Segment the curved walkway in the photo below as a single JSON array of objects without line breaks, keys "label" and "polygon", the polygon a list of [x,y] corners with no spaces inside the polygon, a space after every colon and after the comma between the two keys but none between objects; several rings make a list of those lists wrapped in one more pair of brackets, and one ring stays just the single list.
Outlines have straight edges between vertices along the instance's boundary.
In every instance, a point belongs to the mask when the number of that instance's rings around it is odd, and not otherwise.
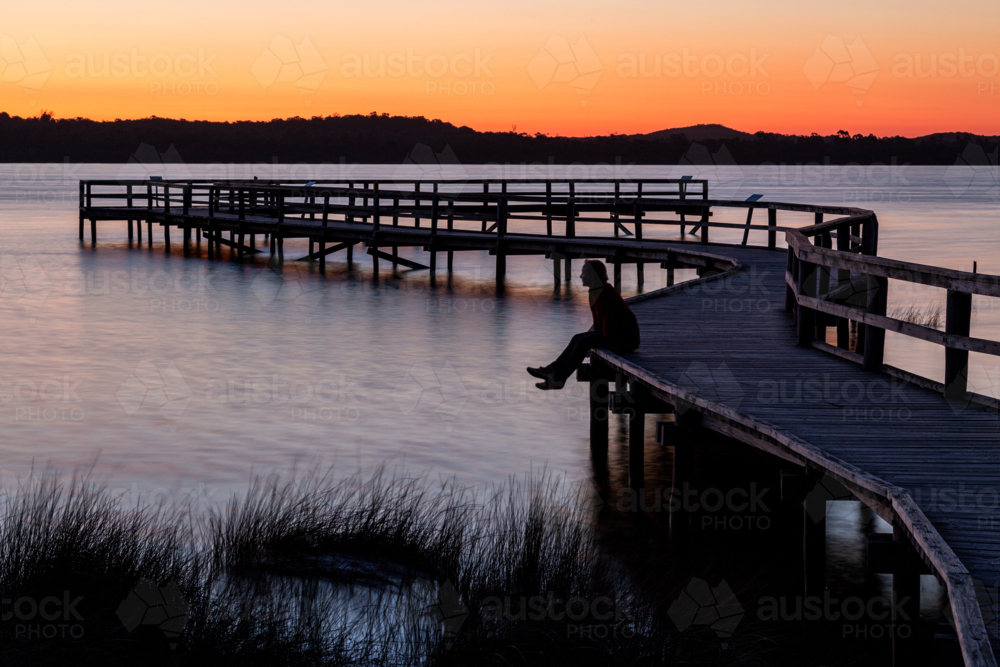
[{"label": "curved walkway", "polygon": [[[977,408],[956,409],[939,394],[879,373],[863,371],[856,363],[798,344],[793,318],[784,309],[786,252],[759,248],[712,245],[706,252],[737,261],[743,265],[723,274],[632,298],[631,305],[644,332],[641,349],[624,357],[601,351],[599,358],[670,403],[688,403],[701,413],[704,425],[786,458],[836,475],[888,520],[903,513],[910,537],[948,588],[956,614],[975,599],[969,585],[995,589],[1000,583],[1000,511],[1000,423],[995,412]],[[967,664],[989,664],[994,655],[980,628],[962,641]],[[996,597],[980,611],[987,620],[996,618]],[[924,516],[931,526],[912,525]]]}]

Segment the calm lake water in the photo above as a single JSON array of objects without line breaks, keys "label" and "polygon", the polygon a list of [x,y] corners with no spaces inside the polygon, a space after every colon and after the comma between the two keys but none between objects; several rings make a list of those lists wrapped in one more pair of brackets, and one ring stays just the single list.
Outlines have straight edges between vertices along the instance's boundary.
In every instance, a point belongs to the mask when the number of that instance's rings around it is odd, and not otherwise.
[{"label": "calm lake water", "polygon": [[[589,328],[590,316],[579,282],[553,291],[550,263],[536,257],[510,257],[507,290],[501,298],[493,290],[493,259],[484,253],[456,253],[454,275],[431,284],[427,272],[402,272],[373,283],[370,260],[361,252],[350,271],[341,252],[329,264],[325,278],[308,264],[290,261],[307,252],[307,241],[287,242],[283,268],[264,254],[244,263],[183,256],[176,240],[173,254],[164,254],[159,227],[154,248],[128,244],[125,224],[101,223],[97,248],[77,240],[77,181],[83,178],[117,178],[120,165],[22,165],[0,164],[0,249],[4,343],[0,351],[0,419],[4,441],[0,456],[5,485],[42,465],[68,470],[96,461],[99,473],[130,500],[137,494],[175,498],[179,493],[215,503],[245,489],[251,475],[333,465],[337,476],[380,466],[478,486],[546,467],[575,481],[590,477],[585,389],[573,383],[564,392],[538,393],[523,367],[550,362],[572,334]],[[711,179],[711,196],[741,199],[758,192],[768,200],[862,206],[876,210],[880,220],[880,255],[952,268],[1000,274],[996,174],[931,167],[700,168],[630,167],[621,176],[678,177],[683,173]],[[187,166],[182,169],[192,176],[331,178],[343,167],[265,165]],[[942,349],[889,335],[886,361],[938,379],[944,373]],[[944,292],[892,285],[890,306],[944,306]],[[1000,310],[977,297],[972,335],[1000,338]],[[973,358],[971,384],[980,391],[997,395],[997,360]],[[399,176],[399,166],[352,165],[349,177]],[[649,266],[645,286],[647,291],[665,285],[665,273]],[[607,177],[614,171],[574,167],[568,175]],[[468,177],[499,175],[499,167],[467,167]],[[624,292],[636,292],[634,272],[625,271]],[[778,223],[810,224],[809,216],[791,217]],[[742,222],[745,212],[715,218]],[[507,176],[535,175],[513,166]],[[713,230],[715,241],[730,238]]]}]

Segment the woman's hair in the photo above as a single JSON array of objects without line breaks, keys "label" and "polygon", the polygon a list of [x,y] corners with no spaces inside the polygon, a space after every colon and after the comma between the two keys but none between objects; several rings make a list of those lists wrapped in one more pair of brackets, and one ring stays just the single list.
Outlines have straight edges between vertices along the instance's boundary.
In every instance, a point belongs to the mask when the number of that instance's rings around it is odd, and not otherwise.
[{"label": "woman's hair", "polygon": [[589,265],[592,270],[605,282],[609,280],[607,268],[603,261],[595,259],[589,259],[584,262],[585,265]]}]

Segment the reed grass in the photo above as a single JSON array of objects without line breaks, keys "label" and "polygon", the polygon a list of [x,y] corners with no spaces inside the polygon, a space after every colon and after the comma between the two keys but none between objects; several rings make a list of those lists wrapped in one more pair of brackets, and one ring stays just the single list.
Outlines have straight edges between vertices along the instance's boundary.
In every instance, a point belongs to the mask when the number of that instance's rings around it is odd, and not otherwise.
[{"label": "reed grass", "polygon": [[[189,508],[124,507],[88,474],[65,479],[50,471],[34,475],[17,493],[5,497],[0,528],[0,587],[6,600],[79,597],[78,637],[46,637],[48,621],[29,619],[42,629],[26,636],[14,621],[0,623],[0,660],[5,664],[134,664],[357,665],[582,664],[666,664],[671,635],[633,590],[627,573],[600,552],[587,508],[566,485],[545,472],[480,494],[448,482],[433,488],[421,479],[376,474],[335,482],[327,475],[256,480],[244,494],[200,517]],[[121,604],[143,578],[161,587],[176,585],[188,607],[180,636],[169,636],[153,623],[127,631],[119,614]],[[570,599],[607,600],[600,611],[612,610],[611,619],[593,617],[592,610],[575,620],[561,613]],[[547,606],[540,618],[527,618],[524,602],[535,596]],[[579,626],[602,627],[602,632],[580,633]]]},{"label": "reed grass", "polygon": [[907,305],[895,307],[889,311],[888,316],[892,318],[934,329],[940,329],[943,325],[942,307],[939,305],[930,305],[922,306],[916,303],[911,303]]}]

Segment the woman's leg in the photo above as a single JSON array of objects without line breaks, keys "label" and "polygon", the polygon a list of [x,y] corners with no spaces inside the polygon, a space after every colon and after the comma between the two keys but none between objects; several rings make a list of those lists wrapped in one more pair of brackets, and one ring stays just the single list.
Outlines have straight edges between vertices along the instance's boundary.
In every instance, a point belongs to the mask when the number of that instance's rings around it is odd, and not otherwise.
[{"label": "woman's leg", "polygon": [[571,354],[575,346],[580,338],[592,332],[585,332],[574,335],[564,350],[556,360],[544,368],[551,371],[564,365]]},{"label": "woman's leg", "polygon": [[581,364],[589,351],[596,348],[601,348],[605,346],[604,338],[602,332],[588,332],[574,336],[571,344],[560,358],[557,364],[553,364],[552,371],[556,381],[565,381]]}]

